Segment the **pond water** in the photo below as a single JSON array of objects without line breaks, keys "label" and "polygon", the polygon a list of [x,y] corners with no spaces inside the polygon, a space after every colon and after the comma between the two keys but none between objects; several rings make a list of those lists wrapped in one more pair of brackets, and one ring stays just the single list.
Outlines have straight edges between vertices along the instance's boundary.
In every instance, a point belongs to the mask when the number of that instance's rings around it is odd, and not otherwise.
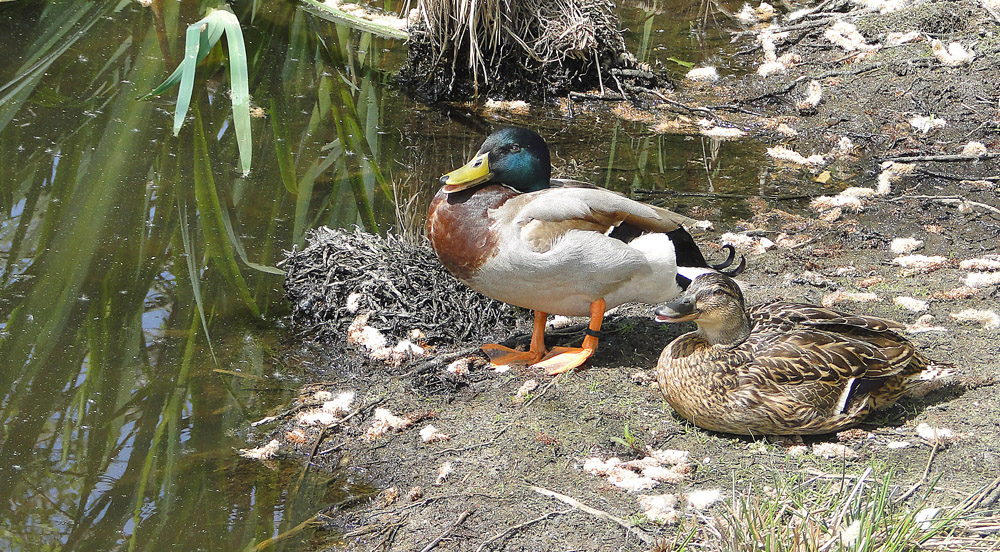
[{"label": "pond water", "polygon": [[[286,404],[320,366],[301,353],[287,325],[281,275],[271,268],[314,227],[360,225],[374,232],[418,227],[438,175],[465,162],[492,124],[530,123],[551,140],[556,160],[566,174],[622,190],[650,189],[692,192],[756,193],[760,172],[741,143],[711,144],[695,138],[651,135],[646,125],[626,122],[608,114],[567,117],[554,108],[540,108],[524,119],[508,115],[472,116],[466,111],[416,104],[394,88],[391,76],[405,54],[405,44],[334,26],[290,1],[264,0],[232,2],[244,30],[249,58],[252,102],[265,116],[253,119],[253,171],[240,175],[223,55],[213,53],[200,68],[192,109],[178,137],[172,134],[174,91],[148,102],[136,100],[154,88],[182,58],[184,29],[216,2],[162,0],[149,9],[132,0],[86,2],[13,0],[0,9],[0,257],[0,550],[166,550],[297,549],[332,536],[293,529],[322,509],[370,492],[364,478],[306,470],[296,461],[264,463],[239,459],[237,449],[259,445],[246,440],[246,426]],[[705,2],[628,3],[621,11],[630,46],[645,60],[684,70],[668,58],[726,64],[720,23]],[[713,202],[719,219],[744,215],[742,202]]]}]

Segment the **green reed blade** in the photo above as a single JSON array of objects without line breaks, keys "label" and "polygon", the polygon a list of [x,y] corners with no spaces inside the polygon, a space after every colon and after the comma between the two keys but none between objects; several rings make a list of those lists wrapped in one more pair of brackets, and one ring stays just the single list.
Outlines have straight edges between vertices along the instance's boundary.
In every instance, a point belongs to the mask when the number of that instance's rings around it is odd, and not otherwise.
[{"label": "green reed blade", "polygon": [[259,310],[238,267],[232,246],[228,240],[223,238],[224,226],[222,218],[222,209],[212,173],[209,154],[200,113],[195,105],[194,144],[194,168],[195,196],[204,237],[211,257],[229,284],[237,293],[254,316],[260,317]]},{"label": "green reed blade", "polygon": [[[185,52],[185,59],[163,82],[147,94],[138,99],[146,100],[158,95],[181,82],[189,56],[195,56],[190,75],[193,83],[194,73],[193,67],[207,56],[221,37],[224,31],[224,27],[213,20],[209,20],[211,14],[189,26],[186,37]],[[190,43],[191,35],[193,29],[198,33],[198,43],[194,46],[196,50],[192,51]],[[201,33],[201,27],[204,23],[206,29]]]},{"label": "green reed blade", "polygon": [[241,163],[241,169],[244,175],[249,174],[252,156],[250,114],[249,109],[249,77],[245,44],[239,21],[235,15],[228,11],[218,10],[209,15],[215,15],[221,20],[224,27],[229,50],[229,67],[234,126]]}]

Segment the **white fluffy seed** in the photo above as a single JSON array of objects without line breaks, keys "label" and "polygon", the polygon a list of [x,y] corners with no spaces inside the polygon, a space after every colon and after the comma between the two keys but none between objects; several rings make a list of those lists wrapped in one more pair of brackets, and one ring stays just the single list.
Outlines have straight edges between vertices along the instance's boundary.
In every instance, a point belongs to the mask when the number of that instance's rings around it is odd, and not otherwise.
[{"label": "white fluffy seed", "polygon": [[904,296],[899,296],[894,299],[894,303],[901,308],[914,312],[920,312],[925,310],[929,307],[926,301]]},{"label": "white fluffy seed", "polygon": [[957,42],[950,43],[946,48],[939,39],[934,39],[931,45],[934,56],[944,65],[953,67],[967,64],[972,62],[975,58],[975,52],[971,50],[967,50],[963,45]]},{"label": "white fluffy seed", "polygon": [[706,82],[715,82],[720,78],[716,68],[713,66],[706,66],[704,67],[698,67],[690,70],[686,75],[687,80]]},{"label": "white fluffy seed", "polygon": [[266,460],[274,457],[277,453],[280,447],[280,443],[276,438],[268,443],[260,447],[252,449],[239,449],[239,455],[245,458],[261,460]]},{"label": "white fluffy seed", "polygon": [[960,312],[950,314],[952,318],[959,321],[970,321],[982,324],[982,330],[995,330],[1000,329],[1000,314],[992,310],[987,310],[967,309]]},{"label": "white fluffy seed", "polygon": [[909,122],[913,128],[926,134],[931,130],[947,126],[947,121],[943,118],[939,117],[918,115],[911,118]]},{"label": "white fluffy seed", "polygon": [[920,249],[924,246],[924,241],[910,237],[908,238],[897,238],[893,239],[890,245],[890,250],[897,255],[901,255],[908,254]]},{"label": "white fluffy seed", "polygon": [[970,288],[981,288],[988,287],[1000,284],[1000,272],[970,272],[963,280],[964,285]]},{"label": "white fluffy seed", "polygon": [[946,445],[958,439],[953,431],[947,428],[931,426],[925,423],[921,423],[916,428],[917,435],[926,441],[931,444],[936,444],[940,446]]}]

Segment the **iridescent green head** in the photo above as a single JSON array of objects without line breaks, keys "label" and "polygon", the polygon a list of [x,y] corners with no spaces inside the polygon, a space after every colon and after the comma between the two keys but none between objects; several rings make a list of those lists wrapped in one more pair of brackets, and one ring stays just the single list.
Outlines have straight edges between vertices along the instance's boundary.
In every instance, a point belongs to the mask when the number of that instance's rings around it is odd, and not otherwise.
[{"label": "iridescent green head", "polygon": [[444,193],[451,193],[488,182],[502,184],[524,193],[545,189],[550,186],[551,164],[549,150],[543,139],[536,133],[527,129],[515,127],[499,129],[487,137],[476,155],[466,165],[441,177]]}]

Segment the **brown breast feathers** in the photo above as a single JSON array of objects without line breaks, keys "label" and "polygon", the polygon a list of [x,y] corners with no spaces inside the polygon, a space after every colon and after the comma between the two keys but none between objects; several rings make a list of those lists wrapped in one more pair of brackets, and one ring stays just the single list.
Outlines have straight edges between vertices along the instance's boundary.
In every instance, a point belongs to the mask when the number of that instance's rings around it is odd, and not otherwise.
[{"label": "brown breast feathers", "polygon": [[487,185],[448,194],[439,191],[431,202],[426,227],[427,234],[433,248],[444,266],[460,280],[468,280],[473,273],[494,255],[498,237],[491,230],[491,221],[488,215],[488,210],[497,208],[518,194],[513,189],[498,185]]}]

